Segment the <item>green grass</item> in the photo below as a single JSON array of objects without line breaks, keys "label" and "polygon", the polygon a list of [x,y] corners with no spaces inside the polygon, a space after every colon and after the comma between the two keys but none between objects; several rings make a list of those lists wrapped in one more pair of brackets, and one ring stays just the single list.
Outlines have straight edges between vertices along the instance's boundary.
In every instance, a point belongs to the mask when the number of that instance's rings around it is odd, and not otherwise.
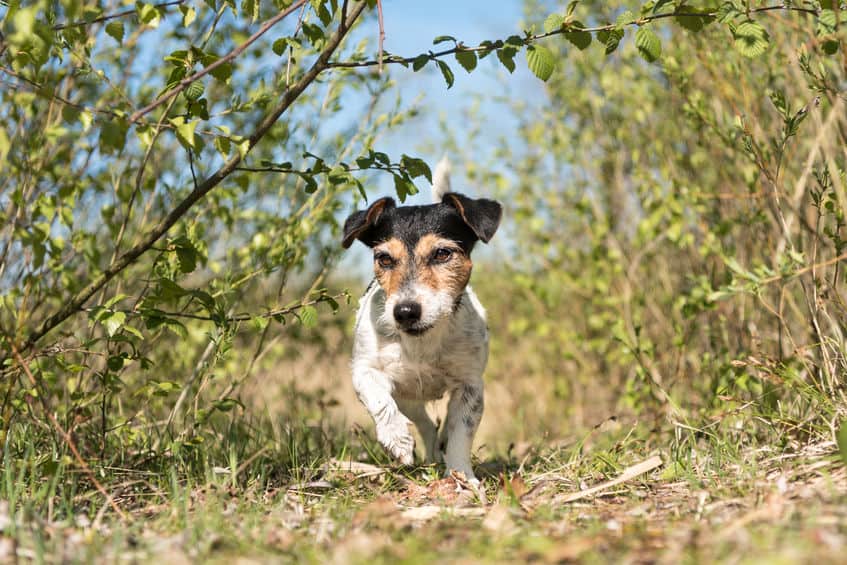
[{"label": "green grass", "polygon": [[[787,563],[801,561],[837,562],[847,543],[847,474],[834,443],[819,439],[778,447],[715,425],[708,433],[632,425],[593,430],[569,443],[545,441],[497,452],[484,447],[478,451],[477,472],[483,478],[485,504],[471,489],[433,467],[391,467],[368,433],[328,427],[319,434],[304,427],[279,437],[270,426],[229,426],[218,442],[207,441],[179,453],[145,454],[116,451],[109,460],[88,462],[127,517],[121,519],[57,443],[48,458],[42,446],[25,446],[26,429],[17,429],[5,448],[0,523],[3,556],[50,563],[95,561],[224,562],[240,556],[268,562],[394,563],[540,561],[634,561]],[[564,503],[566,496],[618,476],[627,468],[654,455],[662,457],[662,466],[585,498]],[[337,461],[356,461],[352,470]]]}]

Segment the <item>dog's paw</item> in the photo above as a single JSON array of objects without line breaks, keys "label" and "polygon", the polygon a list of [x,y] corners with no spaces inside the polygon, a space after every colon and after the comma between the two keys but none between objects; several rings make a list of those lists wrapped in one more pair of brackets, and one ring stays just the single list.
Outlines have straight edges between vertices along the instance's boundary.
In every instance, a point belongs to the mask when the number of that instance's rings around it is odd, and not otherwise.
[{"label": "dog's paw", "polygon": [[475,476],[469,458],[464,458],[456,460],[452,460],[449,456],[445,458],[446,471],[448,476],[454,473],[459,473],[464,475],[465,479],[473,484],[479,484],[479,482]]},{"label": "dog's paw", "polygon": [[414,461],[414,455],[415,441],[409,429],[410,422],[406,417],[399,416],[386,423],[377,427],[377,439],[384,448],[403,465],[411,465]]}]

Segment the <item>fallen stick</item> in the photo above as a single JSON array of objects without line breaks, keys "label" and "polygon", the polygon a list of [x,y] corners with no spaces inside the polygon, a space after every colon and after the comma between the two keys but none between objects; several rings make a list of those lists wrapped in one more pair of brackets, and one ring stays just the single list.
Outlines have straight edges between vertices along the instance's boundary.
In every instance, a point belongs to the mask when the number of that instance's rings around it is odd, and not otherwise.
[{"label": "fallen stick", "polygon": [[599,484],[593,487],[569,494],[556,501],[564,504],[571,502],[596,494],[609,488],[628,481],[640,475],[650,471],[662,465],[662,459],[658,456],[654,456],[642,462],[627,468],[617,477],[613,479]]},{"label": "fallen stick", "polygon": [[367,477],[376,476],[389,472],[385,468],[370,464],[349,460],[343,460],[332,458],[328,463],[323,466],[324,471],[349,472],[355,474],[360,478]]}]

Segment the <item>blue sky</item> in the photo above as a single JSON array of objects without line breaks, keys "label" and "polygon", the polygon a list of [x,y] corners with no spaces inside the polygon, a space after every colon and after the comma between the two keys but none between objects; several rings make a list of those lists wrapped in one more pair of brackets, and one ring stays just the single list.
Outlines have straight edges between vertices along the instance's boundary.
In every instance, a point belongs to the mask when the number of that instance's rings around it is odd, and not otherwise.
[{"label": "blue sky", "polygon": [[[481,61],[474,73],[468,74],[451,57],[447,59],[455,73],[455,83],[449,90],[437,69],[432,65],[419,73],[400,68],[392,69],[404,100],[411,100],[422,94],[422,115],[406,130],[396,131],[389,141],[392,155],[403,153],[419,156],[434,164],[444,152],[438,145],[442,133],[438,123],[444,120],[455,139],[465,138],[468,126],[462,114],[478,94],[487,97],[504,92],[504,84],[511,96],[520,96],[525,100],[543,101],[543,84],[526,69],[522,55],[516,60],[517,68],[514,74],[503,80],[508,73],[493,55]],[[469,45],[474,45],[483,40],[503,38],[522,32],[522,1],[491,2],[483,0],[410,2],[406,0],[384,0],[385,50],[406,56],[449,47],[449,43],[434,47],[431,40],[440,35],[451,35]],[[490,102],[483,102],[484,113],[498,117],[482,125],[482,136],[492,140],[508,131],[513,122]],[[408,203],[429,203],[429,193],[421,186],[421,193],[409,199]],[[454,189],[463,185],[461,164],[454,163]],[[391,178],[381,178],[380,193],[390,194],[394,190]],[[374,37],[378,34],[376,21],[370,24]]]}]

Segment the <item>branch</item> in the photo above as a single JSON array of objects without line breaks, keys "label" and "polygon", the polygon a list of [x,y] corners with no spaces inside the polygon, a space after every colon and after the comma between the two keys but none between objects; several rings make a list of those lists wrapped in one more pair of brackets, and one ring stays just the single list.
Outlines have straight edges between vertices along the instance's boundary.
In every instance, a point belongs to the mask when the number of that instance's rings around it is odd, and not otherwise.
[{"label": "branch", "polygon": [[[252,167],[236,167],[236,171],[249,172],[270,172],[284,174],[311,175],[314,174],[329,174],[332,170],[316,171],[309,169],[298,169],[272,166]],[[390,164],[390,165],[367,167],[349,166],[343,167],[344,172],[355,172],[371,170],[390,172],[409,172],[400,164]]]},{"label": "branch", "polygon": [[842,253],[842,254],[823,262],[810,265],[789,273],[774,275],[756,282],[760,285],[766,285],[778,281],[796,277],[811,271],[838,263],[842,261],[847,261],[847,253]]},{"label": "branch", "polygon": [[[362,61],[340,61],[329,64],[333,68],[350,68],[380,66],[384,64],[397,64],[408,65],[421,56],[427,56],[431,61],[460,52],[475,52],[488,53],[503,47],[503,40],[470,47],[465,46],[460,42],[453,48],[435,52],[430,51],[412,57],[390,56],[386,57],[380,55],[377,59]],[[619,27],[618,23],[586,28],[565,27],[549,32],[524,36],[521,40],[523,46],[528,46],[540,40],[553,36],[579,32],[595,33],[603,31],[610,31]],[[674,12],[642,17],[623,24],[625,26],[639,26],[658,20],[675,17],[715,17],[719,14],[715,11],[698,13],[694,12]],[[774,11],[792,11],[810,14],[817,16],[817,12],[813,9],[781,5],[756,8],[749,11],[755,13]]]},{"label": "branch", "polygon": [[[91,20],[87,20],[54,25],[51,29],[58,31],[69,28],[79,27],[83,27],[94,24],[133,15],[137,13],[137,9],[132,9],[121,12],[98,17]],[[166,8],[171,6],[184,4],[186,0],[174,0],[153,5],[155,9]]]},{"label": "branch", "polygon": [[[46,334],[82,308],[87,300],[119,273],[135,262],[141,255],[147,251],[178,221],[187,213],[189,209],[235,170],[242,160],[242,152],[237,152],[214,173],[202,182],[138,243],[118,258],[116,262],[74,295],[54,314],[44,321],[40,328],[30,333],[22,349],[29,349]],[[341,22],[338,28],[327,41],[326,46],[317,59],[301,79],[284,91],[281,99],[257,126],[248,139],[248,153],[264,137],[280,117],[313,81],[328,67],[330,58],[366,6],[366,1],[359,1],[352,4],[349,15],[342,11]]]},{"label": "branch", "polygon": [[377,56],[379,67],[379,72],[382,73],[383,69],[383,56],[384,50],[383,48],[385,36],[382,0],[376,0],[377,4],[379,32],[378,49],[378,56]]},{"label": "branch", "polygon": [[161,96],[145,107],[133,113],[129,119],[129,124],[133,124],[140,118],[177,95],[195,81],[221,66],[233,60],[274,26],[297,9],[304,5],[308,0],[298,0],[290,6],[266,22],[251,36],[243,43],[221,58],[194,74],[181,80],[176,87]]},{"label": "branch", "polygon": [[[243,313],[227,316],[223,319],[184,312],[169,312],[156,310],[155,314],[165,317],[184,318],[202,321],[217,322],[217,321],[236,322],[250,321],[256,318],[270,318],[292,314],[303,308],[325,302],[330,299],[334,301],[349,299],[349,293],[343,292],[333,295],[323,294],[317,298],[288,307],[274,309],[258,314]],[[115,310],[123,313],[129,316],[138,316],[144,313],[137,310]],[[85,308],[84,311],[90,311],[93,309]]]}]

